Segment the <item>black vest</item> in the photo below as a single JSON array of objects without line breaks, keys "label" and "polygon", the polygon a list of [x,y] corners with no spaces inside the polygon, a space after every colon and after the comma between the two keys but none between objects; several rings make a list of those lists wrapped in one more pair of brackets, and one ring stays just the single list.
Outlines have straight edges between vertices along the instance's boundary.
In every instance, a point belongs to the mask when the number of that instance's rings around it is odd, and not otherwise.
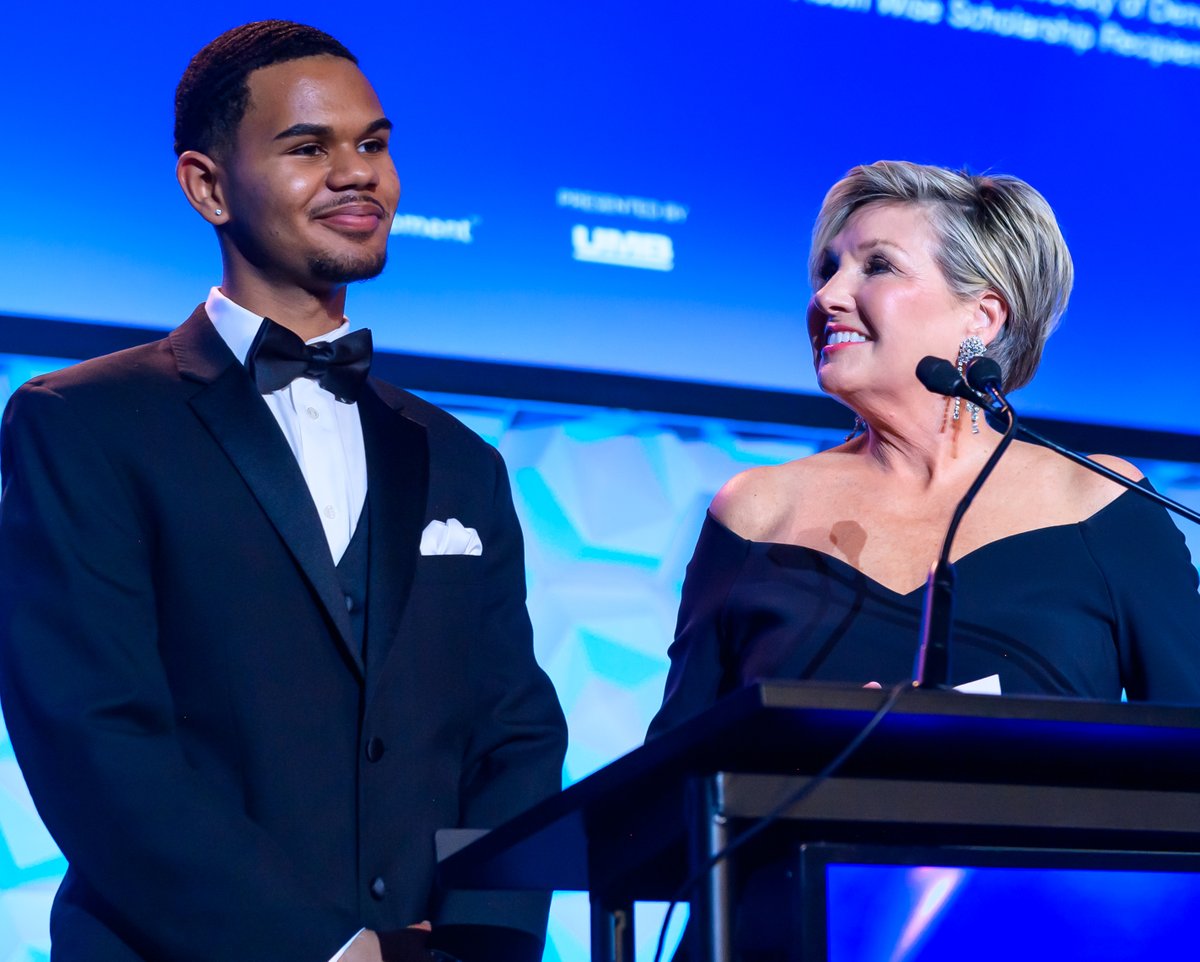
[{"label": "black vest", "polygon": [[364,656],[369,557],[369,530],[368,507],[365,501],[354,533],[336,568],[341,584],[351,622],[352,642],[357,648],[360,658]]}]

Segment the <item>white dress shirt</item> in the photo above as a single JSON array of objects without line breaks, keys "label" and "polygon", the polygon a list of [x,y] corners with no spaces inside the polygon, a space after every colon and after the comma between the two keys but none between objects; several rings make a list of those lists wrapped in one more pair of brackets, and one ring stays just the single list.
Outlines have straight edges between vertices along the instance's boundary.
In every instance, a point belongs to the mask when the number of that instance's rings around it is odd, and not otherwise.
[{"label": "white dress shirt", "polygon": [[[351,539],[365,503],[367,482],[365,454],[358,404],[342,403],[312,380],[301,376],[285,387],[264,397],[299,465],[313,499],[335,564],[341,559]],[[229,300],[217,287],[211,289],[205,309],[216,330],[237,358],[244,363],[251,344],[264,319]],[[332,341],[350,332],[350,324],[345,318],[338,329],[306,342]]]}]

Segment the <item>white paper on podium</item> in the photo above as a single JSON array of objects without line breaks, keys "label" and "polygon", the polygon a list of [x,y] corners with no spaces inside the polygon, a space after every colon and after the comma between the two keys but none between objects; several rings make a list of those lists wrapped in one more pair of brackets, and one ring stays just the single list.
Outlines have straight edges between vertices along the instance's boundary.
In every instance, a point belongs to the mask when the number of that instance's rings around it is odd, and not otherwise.
[{"label": "white paper on podium", "polygon": [[965,693],[999,695],[1001,691],[1000,678],[997,673],[955,686],[955,690]]}]

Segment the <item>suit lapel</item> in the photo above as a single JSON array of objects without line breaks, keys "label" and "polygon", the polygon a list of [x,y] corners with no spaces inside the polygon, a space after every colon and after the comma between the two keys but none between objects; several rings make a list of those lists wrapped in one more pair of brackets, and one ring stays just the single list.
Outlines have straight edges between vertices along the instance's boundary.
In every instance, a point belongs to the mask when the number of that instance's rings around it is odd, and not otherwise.
[{"label": "suit lapel", "polygon": [[287,547],[320,600],[343,645],[361,673],[363,665],[352,632],[342,589],[319,517],[299,466],[274,418],[247,375],[208,320],[202,307],[169,337],[181,374],[204,385],[190,398],[191,407],[233,463]]},{"label": "suit lapel", "polygon": [[384,401],[369,382],[359,401],[367,461],[370,534],[369,547],[370,554],[366,652],[368,678],[375,678],[393,643],[411,588],[425,515],[428,491],[429,455],[426,428]]}]

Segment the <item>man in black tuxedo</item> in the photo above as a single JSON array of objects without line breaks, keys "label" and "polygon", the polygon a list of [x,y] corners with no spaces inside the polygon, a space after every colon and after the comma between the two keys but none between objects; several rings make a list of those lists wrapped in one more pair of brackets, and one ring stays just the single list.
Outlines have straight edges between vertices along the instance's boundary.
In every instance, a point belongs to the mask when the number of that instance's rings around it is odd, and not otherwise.
[{"label": "man in black tuxedo", "polygon": [[434,957],[434,949],[472,961],[537,960],[544,940],[547,896],[440,891],[434,883],[434,831],[444,827],[487,827],[511,816],[558,789],[566,730],[553,688],[534,660],[524,597],[523,549],[504,465],[496,452],[445,412],[390,385],[366,378],[370,334],[349,331],[343,313],[347,283],[379,273],[400,188],[388,148],[390,124],[353,56],[332,37],[298,24],[270,21],[232,29],[197,54],[176,92],[178,179],[191,205],[215,227],[224,262],[221,287],[166,339],[33,380],[14,394],[3,424],[3,501],[0,507],[0,693],[12,741],[40,813],[70,863],[51,918],[54,959],[94,962],[322,962]]}]

